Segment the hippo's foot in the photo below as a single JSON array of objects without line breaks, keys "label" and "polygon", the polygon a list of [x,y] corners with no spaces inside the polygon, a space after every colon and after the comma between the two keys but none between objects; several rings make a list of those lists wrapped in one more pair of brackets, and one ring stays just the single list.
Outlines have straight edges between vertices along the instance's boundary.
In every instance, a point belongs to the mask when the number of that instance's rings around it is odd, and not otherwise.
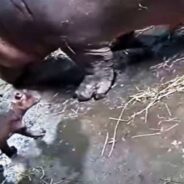
[{"label": "hippo's foot", "polygon": [[9,150],[5,152],[6,155],[10,158],[11,158],[17,154],[17,148],[15,146],[11,146]]},{"label": "hippo's foot", "polygon": [[4,172],[4,168],[3,165],[0,165],[0,173],[3,173]]},{"label": "hippo's foot", "polygon": [[59,88],[68,85],[78,85],[83,79],[85,74],[83,70],[79,67],[71,60],[65,56],[61,53],[56,53],[56,55],[54,51],[54,55],[52,52],[43,62],[40,63],[30,64],[25,70],[21,76],[13,83],[14,87],[19,89],[24,88],[42,89],[43,88]]},{"label": "hippo's foot", "polygon": [[0,148],[2,152],[2,153],[6,154],[9,158],[11,158],[15,155],[17,154],[17,150],[16,147],[12,146],[10,147],[7,142],[8,141],[3,141],[5,142],[1,142]]},{"label": "hippo's foot", "polygon": [[103,98],[107,93],[110,89],[115,79],[115,74],[111,66],[106,66],[109,65],[107,62],[100,62],[97,64],[98,63],[94,63],[94,71],[93,75],[86,75],[83,81],[79,86],[74,95],[74,97],[78,99],[80,101],[86,101],[92,98],[93,98],[96,100]]}]

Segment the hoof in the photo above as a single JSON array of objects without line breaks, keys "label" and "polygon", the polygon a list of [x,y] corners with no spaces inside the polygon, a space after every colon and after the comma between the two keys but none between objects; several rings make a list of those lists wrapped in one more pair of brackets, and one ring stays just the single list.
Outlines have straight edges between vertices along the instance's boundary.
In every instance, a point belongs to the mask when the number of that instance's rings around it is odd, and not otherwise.
[{"label": "hoof", "polygon": [[86,75],[84,80],[83,81],[79,86],[74,95],[74,98],[76,98],[80,101],[87,101],[93,98],[96,100],[97,100],[101,99],[105,97],[107,93],[110,89],[113,84],[115,77],[115,73],[111,67],[106,67],[108,66],[103,67],[103,66],[98,69],[97,69],[93,75]]},{"label": "hoof", "polygon": [[17,148],[13,146],[10,147],[10,152],[6,154],[9,158],[12,158],[13,156],[17,155]]}]

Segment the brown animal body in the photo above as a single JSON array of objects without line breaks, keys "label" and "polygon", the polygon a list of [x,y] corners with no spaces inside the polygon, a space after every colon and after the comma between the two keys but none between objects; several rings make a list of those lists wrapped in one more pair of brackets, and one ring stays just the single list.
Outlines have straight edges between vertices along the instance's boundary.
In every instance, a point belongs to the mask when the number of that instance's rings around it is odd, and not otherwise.
[{"label": "brown animal body", "polygon": [[[118,36],[132,31],[136,29],[140,29],[152,25],[168,25],[172,28],[184,22],[184,0],[106,0],[102,1],[96,0],[43,0],[1,0],[0,13],[0,56],[1,74],[3,79],[16,85],[17,81],[26,81],[25,71],[29,65],[29,67],[35,66],[35,63],[40,63],[45,56],[59,47],[67,54],[78,64],[83,63],[92,62],[96,60],[103,60],[107,52],[98,52],[94,50],[108,46],[111,41]],[[116,38],[112,45],[116,44]],[[21,77],[24,72],[24,77]],[[76,75],[80,75],[78,72]]]},{"label": "brown animal body", "polygon": [[10,147],[7,143],[8,138],[15,133],[17,133],[28,137],[35,138],[43,137],[44,136],[44,132],[43,131],[38,133],[29,131],[22,121],[22,119],[24,115],[27,111],[30,108],[38,102],[38,99],[29,93],[27,92],[16,92],[10,104],[7,100],[7,103],[6,101],[1,103],[0,125],[0,147],[1,151],[7,155],[8,157],[12,157],[17,151],[15,147],[14,146]]}]

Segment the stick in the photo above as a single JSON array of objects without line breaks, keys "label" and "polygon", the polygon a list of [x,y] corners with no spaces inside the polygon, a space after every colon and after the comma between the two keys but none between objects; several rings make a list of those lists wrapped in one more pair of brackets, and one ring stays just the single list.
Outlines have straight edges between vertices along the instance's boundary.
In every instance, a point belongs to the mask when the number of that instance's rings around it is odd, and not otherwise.
[{"label": "stick", "polygon": [[144,134],[132,136],[132,139],[136,138],[147,137],[151,136],[160,135],[163,133],[167,132],[173,129],[179,125],[177,122],[176,124],[170,127],[162,132],[152,133],[148,134]]},{"label": "stick", "polygon": [[113,141],[112,144],[108,157],[110,157],[111,156],[115,146],[116,138],[117,130],[120,123],[125,110],[127,107],[134,99],[133,98],[131,99],[126,103],[121,112],[118,118],[117,122],[115,126],[113,135],[112,140]]},{"label": "stick", "polygon": [[106,137],[103,147],[101,154],[101,156],[103,156],[108,142],[109,138],[109,133],[107,131],[106,136]]}]

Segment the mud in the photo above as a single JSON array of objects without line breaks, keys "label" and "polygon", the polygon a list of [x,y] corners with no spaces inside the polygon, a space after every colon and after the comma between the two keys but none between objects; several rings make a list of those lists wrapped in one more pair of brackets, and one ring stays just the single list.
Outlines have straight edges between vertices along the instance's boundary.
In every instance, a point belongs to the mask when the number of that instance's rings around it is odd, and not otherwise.
[{"label": "mud", "polygon": [[[175,93],[162,101],[170,108],[170,114],[163,104],[159,104],[153,107],[149,112],[147,124],[144,120],[144,114],[136,118],[133,123],[121,122],[118,127],[115,146],[111,155],[109,155],[112,144],[111,137],[113,137],[114,130],[116,123],[112,118],[118,118],[123,105],[130,95],[137,93],[137,88],[144,89],[166,81],[183,74],[184,63],[184,59],[180,59],[184,53],[182,49],[182,45],[173,45],[164,49],[160,52],[164,55],[162,56],[172,58],[158,69],[160,70],[155,70],[151,67],[160,62],[158,59],[150,60],[125,68],[118,76],[117,81],[113,88],[103,100],[97,101],[92,101],[80,103],[76,100],[71,98],[70,93],[65,93],[45,92],[41,94],[42,98],[40,103],[28,111],[24,118],[26,124],[33,129],[43,128],[47,131],[45,137],[41,140],[35,140],[21,136],[15,135],[9,139],[9,143],[18,147],[18,156],[11,160],[1,154],[0,162],[4,167],[4,171],[1,175],[1,182],[7,184],[11,183],[16,184],[103,184],[165,184],[184,183],[184,163],[184,127],[183,123],[184,119],[183,115],[184,111],[183,92]],[[1,81],[0,93],[4,95],[4,98],[8,98],[12,88],[8,85]],[[128,109],[126,116],[140,110],[143,107],[139,103]],[[102,156],[102,152],[107,135],[109,135],[109,139]],[[161,116],[170,120],[161,122]],[[159,133],[163,129],[169,131]]]}]

